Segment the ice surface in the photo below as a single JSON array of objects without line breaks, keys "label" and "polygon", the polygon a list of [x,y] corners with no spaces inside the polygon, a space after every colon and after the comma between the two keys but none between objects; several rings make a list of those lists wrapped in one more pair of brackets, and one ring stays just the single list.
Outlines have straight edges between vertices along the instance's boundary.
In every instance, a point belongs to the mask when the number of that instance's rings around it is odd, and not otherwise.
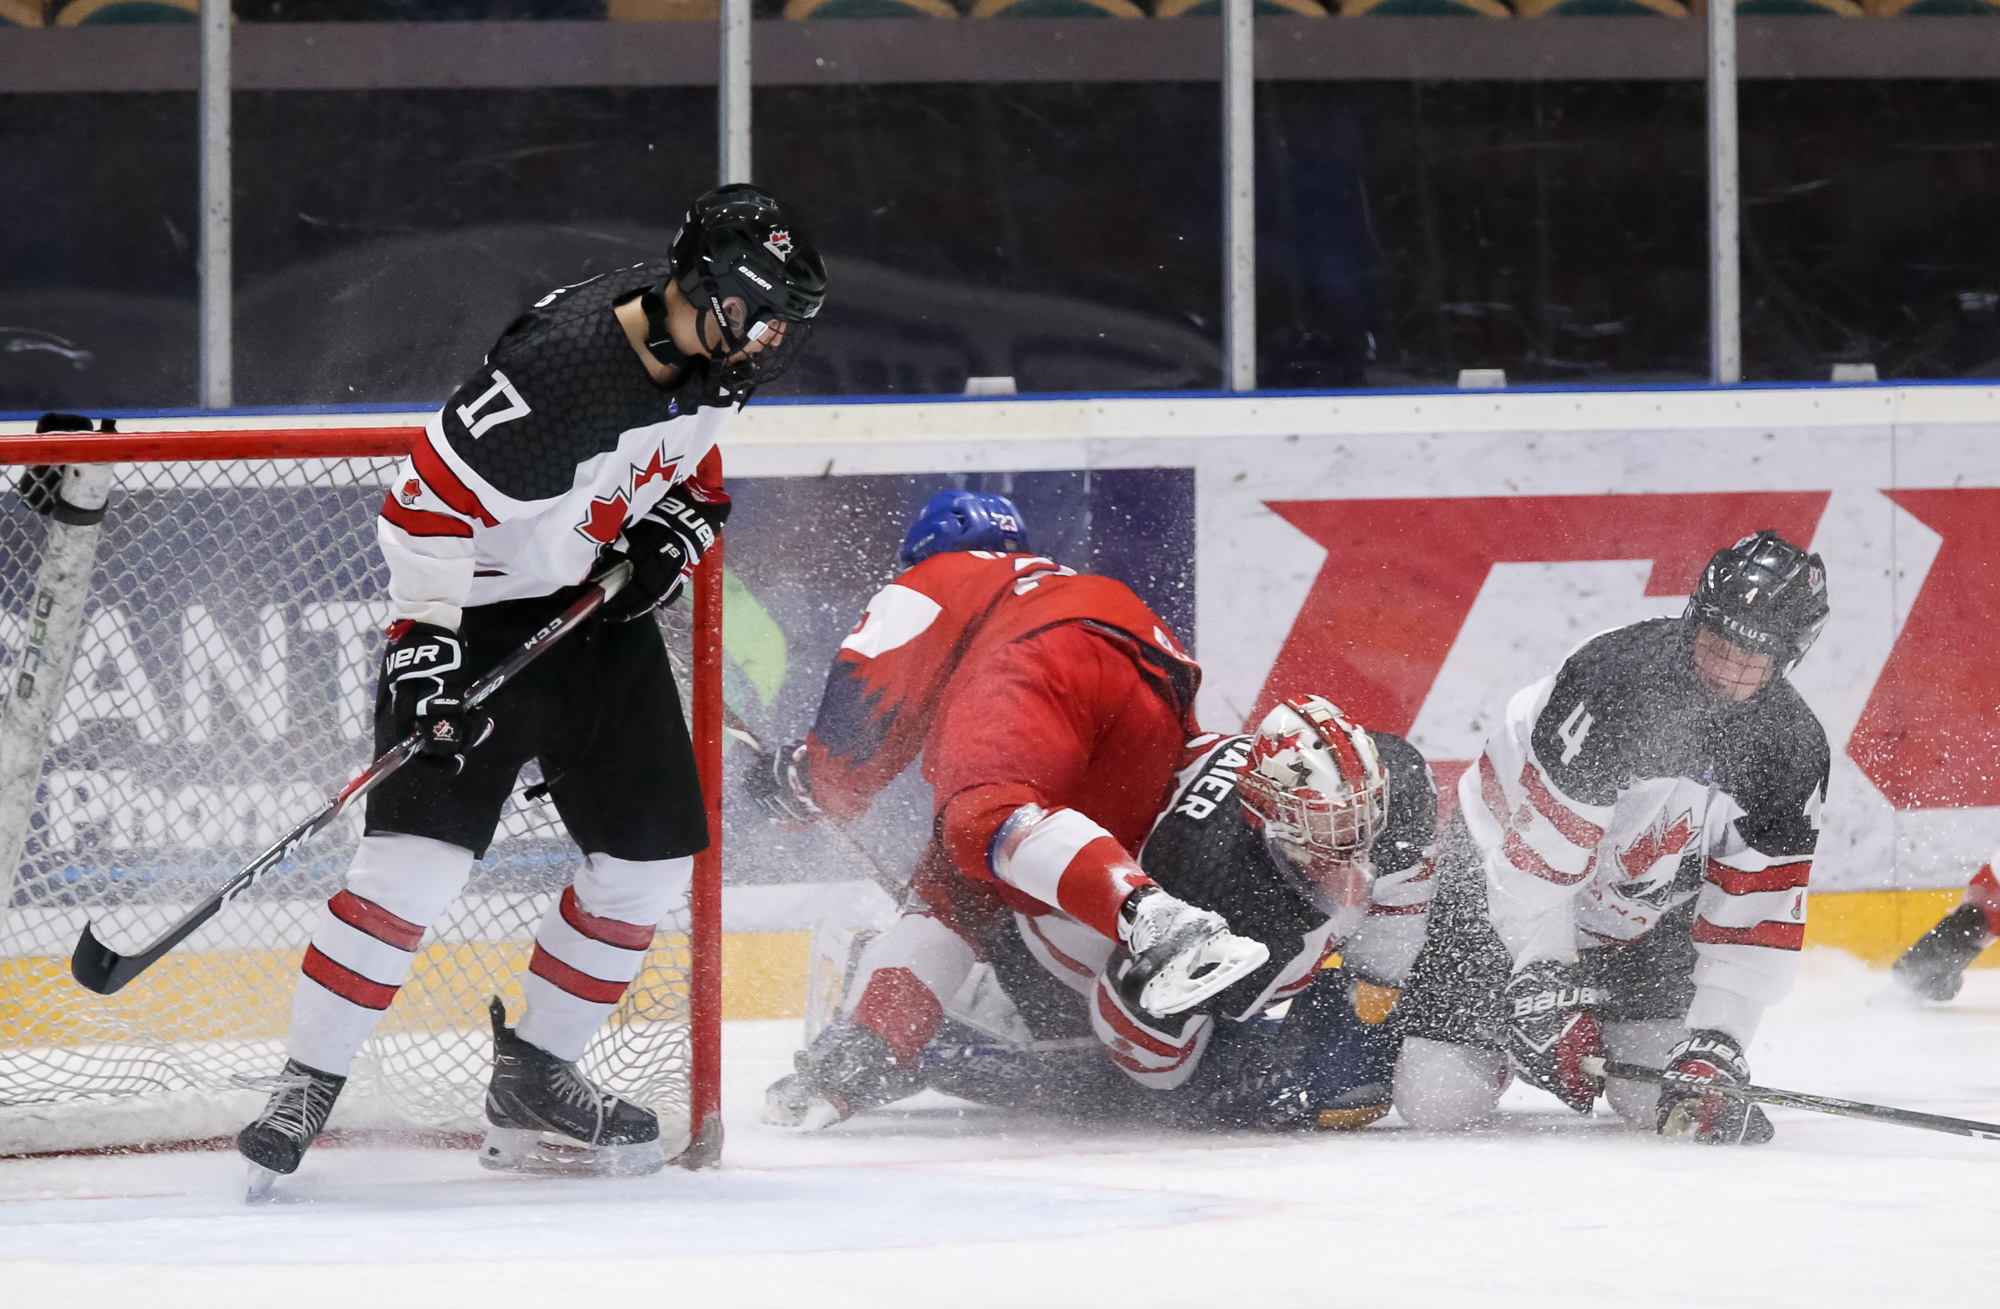
[{"label": "ice surface", "polygon": [[[758,1124],[762,1086],[785,1070],[797,1023],[740,1023],[726,1030],[726,1165],[716,1172],[597,1182],[506,1178],[480,1171],[471,1152],[345,1148],[319,1149],[269,1206],[244,1206],[242,1163],[227,1153],[0,1161],[0,1300],[37,1309],[130,1297],[152,1309],[237,1303],[370,1309],[375,1305],[881,1306],[1130,1304],[1215,1306],[1807,1306],[1977,1303],[1989,1297],[1992,1231],[2000,1216],[2000,1144],[1781,1110],[1776,1143],[1758,1151],[1675,1146],[1568,1113],[1534,1090],[1510,1090],[1503,1126],[1472,1137],[1423,1137],[1388,1121],[1357,1135],[1290,1138],[1068,1128],[929,1096],[804,1139]],[[2000,1120],[2000,972],[1974,972],[1961,999],[1943,1006],[1870,1005],[1887,980],[1835,955],[1813,954],[1795,996],[1773,1011],[1751,1053],[1759,1082],[1969,1117]]]}]

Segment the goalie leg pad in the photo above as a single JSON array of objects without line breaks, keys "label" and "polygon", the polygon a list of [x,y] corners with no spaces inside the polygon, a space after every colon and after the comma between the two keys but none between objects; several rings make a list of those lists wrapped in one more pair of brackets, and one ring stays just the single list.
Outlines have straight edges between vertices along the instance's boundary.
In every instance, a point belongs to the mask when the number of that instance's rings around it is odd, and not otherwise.
[{"label": "goalie leg pad", "polygon": [[[1603,1034],[1607,1056],[1610,1060],[1653,1068],[1662,1067],[1668,1054],[1687,1036],[1687,1028],[1674,1020],[1606,1023]],[[1605,1098],[1614,1111],[1627,1123],[1648,1131],[1654,1130],[1661,1088],[1657,1084],[1613,1080],[1606,1082]]]}]

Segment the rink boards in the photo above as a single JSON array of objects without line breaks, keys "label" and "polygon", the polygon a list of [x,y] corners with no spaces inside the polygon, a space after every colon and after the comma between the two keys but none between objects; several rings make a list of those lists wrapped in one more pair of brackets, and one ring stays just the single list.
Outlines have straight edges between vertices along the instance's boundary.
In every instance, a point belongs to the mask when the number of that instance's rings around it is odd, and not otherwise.
[{"label": "rink boards", "polygon": [[[769,739],[804,734],[831,656],[874,590],[891,578],[901,528],[929,492],[951,484],[1010,493],[1022,504],[1040,550],[1070,565],[1123,577],[1193,646],[1206,671],[1200,707],[1205,726],[1234,729],[1287,693],[1329,693],[1365,722],[1409,736],[1448,783],[1473,759],[1503,703],[1596,630],[1678,610],[1708,554],[1746,532],[1772,526],[1825,557],[1834,615],[1794,680],[1826,725],[1834,757],[1808,938],[1882,960],[1931,923],[2000,842],[2000,676],[1991,657],[1999,631],[2000,507],[2000,385],[1617,390],[755,403],[724,445],[737,511],[728,535],[728,698]],[[759,909],[731,916],[731,1017],[797,1012],[809,929],[831,891],[870,875],[865,860],[820,834],[775,834],[728,787],[726,869],[734,904],[754,889]],[[927,790],[906,777],[857,830],[877,864],[900,873],[928,834]],[[415,426],[422,414],[133,416],[122,429]]]}]

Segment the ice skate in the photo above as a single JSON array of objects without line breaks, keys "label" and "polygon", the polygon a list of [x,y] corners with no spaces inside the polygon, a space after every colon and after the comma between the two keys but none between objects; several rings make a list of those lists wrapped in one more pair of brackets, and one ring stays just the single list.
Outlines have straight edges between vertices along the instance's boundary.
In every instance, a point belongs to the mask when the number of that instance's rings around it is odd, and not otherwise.
[{"label": "ice skate", "polygon": [[596,1087],[572,1064],[518,1037],[506,1023],[504,1003],[496,997],[489,1004],[494,1033],[494,1067],[485,1102],[489,1126],[480,1150],[480,1165],[497,1171],[582,1176],[638,1176],[657,1172],[666,1162],[658,1137],[658,1119],[650,1110]]},{"label": "ice skate", "polygon": [[1975,904],[1963,904],[1942,920],[1916,942],[1892,965],[1892,974],[1900,985],[1919,997],[1935,1001],[1952,1000],[1962,987],[1964,969],[1985,949],[1987,921],[1984,911]]},{"label": "ice skate", "polygon": [[253,1202],[265,1198],[278,1178],[296,1171],[306,1151],[323,1129],[347,1078],[324,1073],[288,1059],[281,1073],[273,1078],[243,1079],[241,1084],[250,1089],[268,1090],[272,1093],[262,1113],[238,1133],[237,1149],[249,1163],[247,1198]]},{"label": "ice skate", "polygon": [[1216,995],[1269,961],[1269,949],[1262,943],[1236,936],[1220,915],[1193,906],[1153,887],[1135,892],[1120,913],[1121,947],[1107,966],[1108,975],[1125,1000],[1157,1018],[1181,1013]]},{"label": "ice skate", "polygon": [[922,1078],[913,1070],[903,1068],[885,1040],[872,1030],[849,1020],[828,1026],[814,1041],[811,1047],[795,1054],[795,1071],[768,1087],[763,1121],[771,1125],[810,1131],[822,1129],[861,1112],[901,1099],[923,1088]]}]

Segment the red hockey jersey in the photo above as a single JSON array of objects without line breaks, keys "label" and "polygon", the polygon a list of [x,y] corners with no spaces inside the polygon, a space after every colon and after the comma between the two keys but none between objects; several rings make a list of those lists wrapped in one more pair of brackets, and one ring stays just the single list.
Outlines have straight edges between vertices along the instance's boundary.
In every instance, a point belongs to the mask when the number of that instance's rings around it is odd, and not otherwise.
[{"label": "red hockey jersey", "polygon": [[916,564],[875,595],[836,657],[807,748],[814,800],[837,819],[858,818],[878,792],[937,742],[930,740],[939,709],[991,652],[1062,624],[1083,624],[1120,646],[1177,709],[1190,736],[1198,733],[1192,707],[1201,672],[1170,630],[1127,586],[1107,577],[1080,575],[1041,556],[950,551]]}]

